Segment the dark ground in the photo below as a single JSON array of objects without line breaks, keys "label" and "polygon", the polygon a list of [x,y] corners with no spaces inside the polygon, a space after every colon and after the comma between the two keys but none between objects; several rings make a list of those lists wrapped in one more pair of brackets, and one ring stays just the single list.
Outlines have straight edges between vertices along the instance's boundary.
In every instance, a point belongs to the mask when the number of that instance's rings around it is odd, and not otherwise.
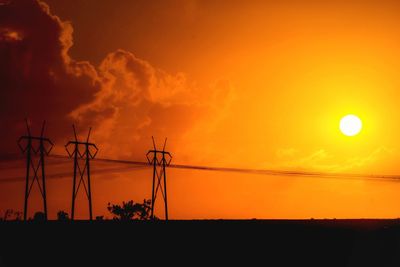
[{"label": "dark ground", "polygon": [[213,266],[217,265],[254,266],[400,266],[400,220],[235,220],[198,220],[200,221],[138,222],[97,221],[91,222],[84,221],[66,222],[49,221],[44,223],[34,222],[0,222],[0,266],[97,266],[139,266],[144,264],[151,266],[165,262],[170,266],[182,265],[189,266]]}]

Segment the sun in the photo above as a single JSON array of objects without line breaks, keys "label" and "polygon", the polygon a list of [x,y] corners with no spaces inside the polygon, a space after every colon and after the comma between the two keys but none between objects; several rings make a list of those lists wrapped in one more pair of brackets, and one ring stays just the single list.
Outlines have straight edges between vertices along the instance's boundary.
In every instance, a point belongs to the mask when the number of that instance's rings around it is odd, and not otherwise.
[{"label": "sun", "polygon": [[340,129],[343,134],[347,136],[354,136],[358,134],[361,131],[362,127],[362,122],[359,117],[351,114],[343,117],[340,121]]}]

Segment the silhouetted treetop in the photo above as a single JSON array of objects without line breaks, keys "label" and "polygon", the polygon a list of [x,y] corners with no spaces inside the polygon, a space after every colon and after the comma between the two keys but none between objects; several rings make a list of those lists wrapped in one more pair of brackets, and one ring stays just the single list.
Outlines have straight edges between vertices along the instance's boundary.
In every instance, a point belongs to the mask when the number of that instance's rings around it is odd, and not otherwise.
[{"label": "silhouetted treetop", "polygon": [[123,200],[122,205],[108,203],[108,208],[107,206],[108,211],[114,215],[113,219],[116,220],[126,221],[127,220],[149,220],[150,218],[151,204],[151,200],[146,200],[146,199],[141,203],[136,203],[132,200],[125,202]]}]

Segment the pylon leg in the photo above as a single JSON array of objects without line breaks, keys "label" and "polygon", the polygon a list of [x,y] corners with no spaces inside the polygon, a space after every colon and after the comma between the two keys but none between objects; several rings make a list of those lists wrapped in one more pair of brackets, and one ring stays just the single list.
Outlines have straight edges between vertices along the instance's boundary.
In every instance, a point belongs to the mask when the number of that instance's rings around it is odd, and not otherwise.
[{"label": "pylon leg", "polygon": [[166,174],[165,161],[163,158],[163,169],[164,185],[164,195],[165,199],[164,197],[165,213],[166,219],[168,222],[168,208],[167,195],[167,191]]}]

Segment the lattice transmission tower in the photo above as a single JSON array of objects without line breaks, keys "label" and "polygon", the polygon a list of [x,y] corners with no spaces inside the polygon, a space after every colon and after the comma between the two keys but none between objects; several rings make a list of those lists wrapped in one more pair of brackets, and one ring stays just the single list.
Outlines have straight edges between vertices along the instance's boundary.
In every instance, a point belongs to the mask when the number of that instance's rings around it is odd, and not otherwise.
[{"label": "lattice transmission tower", "polygon": [[[40,136],[32,136],[29,124],[27,119],[24,121],[26,122],[27,134],[20,137],[18,141],[18,145],[21,150],[26,156],[26,180],[25,184],[24,207],[24,220],[27,221],[28,206],[28,202],[31,191],[34,183],[37,182],[37,185],[40,191],[43,203],[43,210],[46,221],[47,219],[47,205],[46,190],[45,167],[45,156],[48,156],[54,145],[49,139],[44,136],[45,125],[45,121],[43,122]],[[39,156],[37,160],[37,155]]]},{"label": "lattice transmission tower", "polygon": [[165,139],[163,150],[157,150],[155,141],[152,136],[153,146],[153,150],[149,150],[146,156],[148,161],[153,167],[152,188],[151,211],[151,219],[155,219],[155,204],[159,190],[160,190],[164,204],[165,220],[168,220],[168,212],[167,189],[167,177],[166,168],[171,163],[172,157],[170,153],[165,150],[167,139]]},{"label": "lattice transmission tower", "polygon": [[[82,184],[85,191],[86,196],[88,200],[89,212],[89,219],[92,220],[93,219],[92,206],[92,197],[90,177],[90,160],[94,159],[98,151],[97,147],[94,143],[90,143],[89,140],[91,132],[91,128],[90,128],[85,142],[80,142],[78,139],[75,127],[73,124],[73,129],[75,140],[73,141],[69,141],[65,146],[67,152],[70,158],[74,158],[73,177],[72,197],[71,210],[71,220],[74,220],[75,210],[75,201],[81,185]],[[83,147],[83,152],[79,149]],[[83,167],[81,162],[79,161],[83,161]],[[77,184],[77,182],[77,176],[79,180]]]}]

